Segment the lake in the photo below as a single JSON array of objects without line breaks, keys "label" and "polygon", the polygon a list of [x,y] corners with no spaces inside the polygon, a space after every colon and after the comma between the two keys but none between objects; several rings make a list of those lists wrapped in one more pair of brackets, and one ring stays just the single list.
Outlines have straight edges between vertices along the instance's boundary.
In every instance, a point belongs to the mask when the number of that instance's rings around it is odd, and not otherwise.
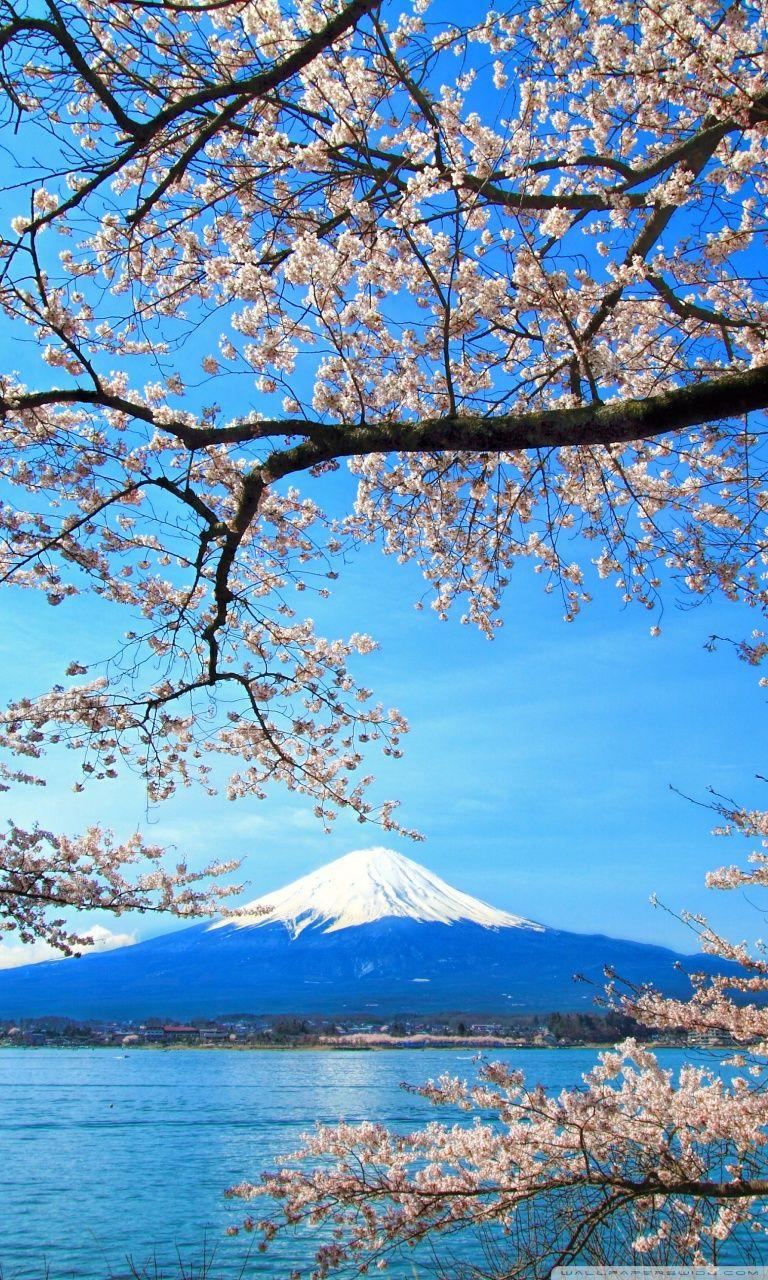
[{"label": "lake", "polygon": [[[265,1255],[255,1254],[253,1237],[226,1238],[226,1225],[240,1222],[249,1209],[242,1201],[225,1201],[223,1190],[272,1166],[277,1156],[298,1147],[300,1134],[319,1121],[374,1119],[404,1130],[440,1116],[426,1101],[400,1089],[402,1080],[415,1084],[445,1071],[472,1077],[476,1069],[471,1050],[397,1050],[382,1052],[272,1051],[53,1049],[0,1049],[0,1276],[5,1280],[122,1280],[132,1274],[130,1262],[148,1280],[199,1280],[203,1254],[216,1254],[210,1276],[217,1280],[249,1275],[285,1275],[307,1257],[307,1241],[291,1240]],[[574,1086],[595,1061],[595,1050],[495,1050],[491,1056],[514,1061],[532,1078],[554,1087]],[[684,1059],[713,1062],[713,1056],[667,1049],[659,1055],[666,1065],[679,1066]]]}]

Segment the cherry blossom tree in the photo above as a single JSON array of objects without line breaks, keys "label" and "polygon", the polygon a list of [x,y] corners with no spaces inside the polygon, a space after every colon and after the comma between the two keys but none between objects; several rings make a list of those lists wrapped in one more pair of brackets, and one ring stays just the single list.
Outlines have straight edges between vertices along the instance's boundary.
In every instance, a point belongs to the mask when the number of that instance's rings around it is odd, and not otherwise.
[{"label": "cherry blossom tree", "polygon": [[[19,697],[0,719],[5,787],[43,783],[47,751],[70,746],[83,759],[78,788],[133,768],[144,778],[151,803],[193,783],[211,789],[218,757],[233,761],[228,795],[261,797],[275,783],[310,796],[326,825],[341,808],[399,830],[393,804],[371,798],[371,749],[398,756],[406,723],[358,681],[358,660],[375,646],[367,634],[326,638],[298,608],[297,594],[326,596],[356,542],[420,563],[440,617],[454,611],[492,635],[512,566],[527,557],[572,620],[600,577],[659,618],[664,592],[725,596],[764,609],[766,463],[758,413],[768,405],[768,301],[764,268],[767,106],[765,13],[752,4],[571,1],[458,14],[426,0],[50,0],[0,3],[0,75],[7,151],[0,249],[3,331],[20,368],[0,374],[3,582],[40,591],[52,607],[89,594],[125,618],[122,646],[91,670],[75,655],[59,685]],[[207,909],[186,869],[161,871],[160,851],[90,833],[79,841],[11,826],[4,841],[2,911],[30,934],[45,927],[44,903]],[[740,649],[754,663],[765,653],[759,624]],[[348,514],[331,518],[322,505],[330,484]]]}]

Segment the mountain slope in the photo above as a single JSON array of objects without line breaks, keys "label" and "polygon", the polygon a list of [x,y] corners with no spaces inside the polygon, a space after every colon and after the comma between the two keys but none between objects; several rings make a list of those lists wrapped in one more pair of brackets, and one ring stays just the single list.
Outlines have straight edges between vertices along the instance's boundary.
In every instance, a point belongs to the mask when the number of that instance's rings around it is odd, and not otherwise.
[{"label": "mountain slope", "polygon": [[[553,930],[493,908],[455,890],[410,859],[380,848],[351,854],[254,903],[237,919],[197,925],[116,951],[0,972],[0,1018],[56,1013],[72,1017],[117,1018],[213,1016],[227,1012],[390,1016],[400,1013],[474,1012],[491,1014],[588,1009],[601,986],[606,964],[633,982],[653,982],[669,992],[684,994],[689,989],[682,969],[717,968],[705,956],[681,957],[663,948],[604,937]],[[573,983],[573,974],[581,973],[588,982]]]}]

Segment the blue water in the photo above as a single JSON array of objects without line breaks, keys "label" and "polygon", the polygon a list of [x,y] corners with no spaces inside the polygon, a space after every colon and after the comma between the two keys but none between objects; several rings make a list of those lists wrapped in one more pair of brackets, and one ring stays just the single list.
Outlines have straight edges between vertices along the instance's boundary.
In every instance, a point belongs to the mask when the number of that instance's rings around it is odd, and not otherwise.
[{"label": "blue water", "polygon": [[[232,1280],[241,1275],[284,1275],[308,1257],[307,1240],[292,1240],[265,1255],[255,1254],[253,1236],[225,1237],[226,1224],[240,1222],[249,1209],[243,1202],[225,1200],[223,1189],[273,1166],[276,1157],[299,1146],[299,1136],[319,1121],[374,1119],[404,1130],[439,1116],[424,1100],[400,1089],[403,1080],[414,1084],[444,1072],[472,1076],[476,1068],[468,1050],[360,1052],[132,1051],[41,1049],[0,1049],[0,1275],[3,1280],[120,1280],[132,1274],[130,1263],[149,1280],[199,1280],[202,1256],[215,1254],[210,1277]],[[596,1060],[592,1050],[495,1052],[522,1067],[531,1078],[555,1087],[574,1085]],[[668,1050],[659,1056],[675,1067],[692,1055]]]}]

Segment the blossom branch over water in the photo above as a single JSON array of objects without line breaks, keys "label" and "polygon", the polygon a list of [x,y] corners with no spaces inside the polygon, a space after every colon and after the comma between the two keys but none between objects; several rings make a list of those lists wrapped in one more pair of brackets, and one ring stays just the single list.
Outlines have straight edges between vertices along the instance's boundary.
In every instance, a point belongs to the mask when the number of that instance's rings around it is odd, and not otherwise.
[{"label": "blossom branch over water", "polygon": [[[307,1224],[321,1240],[314,1253],[312,1275],[321,1278],[348,1267],[362,1273],[374,1265],[384,1270],[398,1250],[423,1244],[445,1259],[454,1232],[475,1233],[474,1261],[455,1264],[473,1276],[548,1276],[554,1266],[576,1263],[705,1265],[735,1258],[764,1260],[768,1204],[766,1099],[768,1078],[768,967],[760,956],[720,940],[705,920],[696,920],[710,952],[741,965],[726,976],[696,977],[690,1000],[671,999],[650,989],[619,995],[614,985],[612,1003],[645,1027],[708,1034],[735,1044],[728,1079],[721,1070],[686,1064],[678,1073],[661,1065],[655,1052],[633,1038],[602,1054],[579,1088],[556,1092],[532,1085],[510,1063],[484,1063],[474,1084],[446,1075],[417,1090],[435,1104],[466,1112],[464,1122],[431,1124],[403,1135],[376,1123],[320,1125],[276,1171],[229,1189],[228,1196],[271,1206],[265,1216],[246,1218],[245,1229],[261,1231],[263,1248],[287,1231]],[[758,853],[756,870],[740,872],[736,883],[761,888],[768,883],[765,854]],[[732,867],[711,876],[716,887],[733,887]]]}]

